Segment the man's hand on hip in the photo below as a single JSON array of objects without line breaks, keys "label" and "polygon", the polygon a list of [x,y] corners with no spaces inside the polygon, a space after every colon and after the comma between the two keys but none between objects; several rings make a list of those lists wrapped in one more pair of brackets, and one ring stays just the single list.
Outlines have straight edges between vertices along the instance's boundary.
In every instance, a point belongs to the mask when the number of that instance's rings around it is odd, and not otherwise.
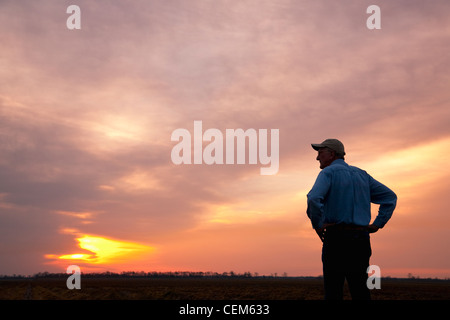
[{"label": "man's hand on hip", "polygon": [[319,237],[322,242],[324,241],[325,228],[323,227],[321,228],[316,228],[315,230]]},{"label": "man's hand on hip", "polygon": [[367,226],[367,228],[369,232],[370,233],[374,233],[378,231],[379,229],[379,227],[373,224],[371,224]]},{"label": "man's hand on hip", "polygon": [[334,225],[334,223],[330,223],[328,224],[324,224],[323,227],[319,228],[316,228],[315,230],[322,242],[324,241],[324,238],[327,226],[328,227]]}]

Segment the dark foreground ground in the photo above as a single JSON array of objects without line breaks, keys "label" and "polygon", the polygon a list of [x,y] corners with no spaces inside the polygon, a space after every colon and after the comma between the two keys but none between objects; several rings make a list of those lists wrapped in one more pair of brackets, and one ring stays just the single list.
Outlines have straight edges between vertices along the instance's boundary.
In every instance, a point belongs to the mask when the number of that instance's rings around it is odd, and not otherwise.
[{"label": "dark foreground ground", "polygon": [[[66,285],[66,278],[4,279],[0,279],[0,300],[322,300],[323,294],[322,279],[318,278],[179,278],[110,278],[98,279],[81,277],[81,289],[69,290]],[[417,279],[381,279],[381,289],[372,291],[372,300],[450,300],[450,281]],[[345,299],[350,299],[347,288],[345,288]]]}]

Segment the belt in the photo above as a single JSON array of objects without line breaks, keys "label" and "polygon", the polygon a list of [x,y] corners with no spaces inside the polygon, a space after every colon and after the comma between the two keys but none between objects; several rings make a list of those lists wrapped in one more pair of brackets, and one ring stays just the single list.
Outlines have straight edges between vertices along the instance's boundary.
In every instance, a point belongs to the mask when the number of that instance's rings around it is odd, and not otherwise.
[{"label": "belt", "polygon": [[336,224],[326,227],[327,232],[328,231],[368,231],[368,230],[367,226],[361,226],[350,224]]}]

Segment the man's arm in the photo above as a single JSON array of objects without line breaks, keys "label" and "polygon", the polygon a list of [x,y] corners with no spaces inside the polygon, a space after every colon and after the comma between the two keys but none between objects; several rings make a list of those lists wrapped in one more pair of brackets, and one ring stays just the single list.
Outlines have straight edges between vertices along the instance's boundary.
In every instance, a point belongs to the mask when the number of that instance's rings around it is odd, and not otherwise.
[{"label": "man's arm", "polygon": [[373,223],[371,229],[369,225],[369,231],[376,232],[378,228],[382,228],[388,221],[391,217],[396,206],[397,201],[397,197],[395,193],[390,189],[381,183],[374,179],[375,178],[370,177],[370,186],[371,202],[375,203],[380,205],[379,209],[378,214]]},{"label": "man's arm", "polygon": [[330,187],[331,183],[329,176],[323,171],[321,171],[318,176],[315,183],[310,191],[307,196],[307,215],[311,220],[313,228],[317,230],[323,228],[323,220],[324,200],[327,193]]}]

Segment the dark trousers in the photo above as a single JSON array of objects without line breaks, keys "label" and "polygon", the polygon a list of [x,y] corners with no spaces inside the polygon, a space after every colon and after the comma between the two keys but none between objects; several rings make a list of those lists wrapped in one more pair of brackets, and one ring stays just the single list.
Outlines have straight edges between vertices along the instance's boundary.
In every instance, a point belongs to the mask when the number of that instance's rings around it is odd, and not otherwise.
[{"label": "dark trousers", "polygon": [[367,271],[371,254],[370,237],[368,231],[336,230],[331,229],[326,231],[322,251],[322,255],[325,297],[326,300],[343,300],[343,295],[344,281],[347,280],[351,296],[353,300],[370,300],[370,291],[367,286],[367,282],[368,276]]}]

